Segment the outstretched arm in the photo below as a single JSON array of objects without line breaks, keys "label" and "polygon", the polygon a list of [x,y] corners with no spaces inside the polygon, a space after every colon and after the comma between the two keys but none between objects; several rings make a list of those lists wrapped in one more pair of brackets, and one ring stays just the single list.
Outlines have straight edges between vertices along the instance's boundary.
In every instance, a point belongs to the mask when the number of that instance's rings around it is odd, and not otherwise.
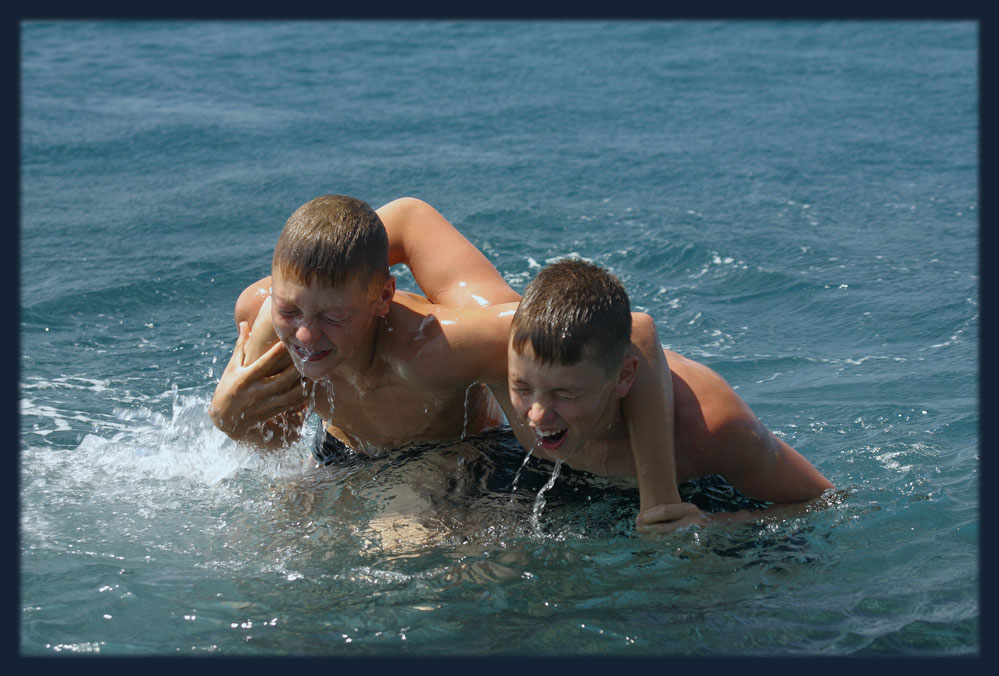
[{"label": "outstretched arm", "polygon": [[432,206],[417,198],[405,197],[390,202],[377,210],[387,231],[390,245],[390,266],[401,262],[410,268],[417,283],[431,302],[454,307],[474,307],[520,301],[520,295],[513,291],[489,260]]},{"label": "outstretched arm", "polygon": [[679,494],[675,458],[674,400],[670,370],[653,319],[645,313],[633,313],[632,342],[632,353],[639,359],[634,383],[622,402],[622,409],[627,422],[630,442],[638,481],[640,503],[636,526],[640,532],[670,532],[689,525],[707,525],[704,516],[696,506],[681,502]]}]

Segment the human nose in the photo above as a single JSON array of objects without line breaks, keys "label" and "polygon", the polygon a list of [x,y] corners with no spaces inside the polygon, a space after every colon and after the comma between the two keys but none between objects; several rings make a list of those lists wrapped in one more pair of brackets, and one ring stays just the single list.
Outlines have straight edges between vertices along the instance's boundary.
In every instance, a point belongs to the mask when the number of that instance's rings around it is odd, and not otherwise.
[{"label": "human nose", "polygon": [[308,344],[312,342],[317,338],[318,334],[314,327],[314,320],[310,319],[300,319],[295,329],[295,337],[298,342],[304,344]]},{"label": "human nose", "polygon": [[547,409],[540,401],[534,400],[528,409],[527,415],[529,422],[538,425],[546,417]]}]

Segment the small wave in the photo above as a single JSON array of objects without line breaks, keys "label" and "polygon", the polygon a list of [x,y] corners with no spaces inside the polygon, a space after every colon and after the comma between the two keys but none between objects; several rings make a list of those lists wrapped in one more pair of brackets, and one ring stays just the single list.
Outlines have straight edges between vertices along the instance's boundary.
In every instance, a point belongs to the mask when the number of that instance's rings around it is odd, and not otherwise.
[{"label": "small wave", "polygon": [[84,433],[76,448],[64,450],[28,445],[23,450],[41,467],[72,463],[77,482],[91,480],[124,488],[132,481],[153,479],[159,481],[178,479],[204,486],[214,486],[243,470],[252,470],[270,477],[301,473],[304,455],[295,453],[263,454],[235,443],[212,425],[207,414],[209,398],[202,395],[183,396],[174,391],[171,413],[166,415],[147,406],[115,407],[111,415],[103,414],[98,419],[89,414],[69,412],[23,399],[21,412],[46,419],[53,429],[37,429],[32,433],[42,436],[71,429],[70,421],[89,423],[100,431]]}]

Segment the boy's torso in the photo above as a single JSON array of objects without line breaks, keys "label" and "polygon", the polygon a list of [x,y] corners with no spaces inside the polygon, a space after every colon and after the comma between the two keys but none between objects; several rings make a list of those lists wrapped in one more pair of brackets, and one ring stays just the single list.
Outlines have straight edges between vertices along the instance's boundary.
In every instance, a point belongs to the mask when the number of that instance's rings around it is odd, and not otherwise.
[{"label": "boy's torso", "polygon": [[434,306],[423,298],[404,292],[397,292],[392,310],[378,339],[377,363],[362,376],[347,377],[337,374],[316,382],[314,408],[333,434],[358,451],[376,453],[381,449],[395,448],[414,441],[435,440],[454,440],[502,423],[501,414],[487,388],[470,379],[454,375],[439,322],[432,312]]},{"label": "boy's torso", "polygon": [[452,440],[476,433],[488,427],[498,425],[502,421],[489,414],[495,408],[490,406],[491,396],[485,388],[474,384],[448,392],[431,392],[410,382],[399,381],[381,385],[370,390],[358,390],[347,386],[338,388],[335,384],[317,383],[314,409],[332,433],[357,451],[378,454],[380,450],[400,447],[413,441]]}]

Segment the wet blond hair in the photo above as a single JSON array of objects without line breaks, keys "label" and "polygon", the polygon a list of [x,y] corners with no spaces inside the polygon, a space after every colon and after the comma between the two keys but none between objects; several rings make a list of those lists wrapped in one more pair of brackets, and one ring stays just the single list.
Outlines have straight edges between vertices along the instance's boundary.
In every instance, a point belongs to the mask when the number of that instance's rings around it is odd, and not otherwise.
[{"label": "wet blond hair", "polygon": [[629,296],[617,277],[595,264],[579,259],[562,259],[541,270],[528,286],[513,318],[511,328],[512,348],[520,355],[528,341],[534,356],[544,364],[573,365],[585,357],[600,363],[608,373],[617,368],[630,347],[632,322]]},{"label": "wet blond hair", "polygon": [[297,209],[288,219],[274,249],[272,264],[284,274],[302,284],[318,284],[339,289],[356,279],[365,287],[388,278],[389,245],[386,230],[378,214],[364,201],[344,195],[323,195],[308,202]]}]

